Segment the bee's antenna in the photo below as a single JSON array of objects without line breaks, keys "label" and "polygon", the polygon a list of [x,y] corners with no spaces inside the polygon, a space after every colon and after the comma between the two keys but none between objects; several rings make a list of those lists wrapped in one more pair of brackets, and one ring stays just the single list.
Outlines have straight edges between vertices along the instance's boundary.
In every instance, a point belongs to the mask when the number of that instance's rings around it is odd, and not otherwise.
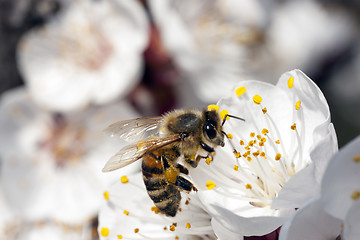
[{"label": "bee's antenna", "polygon": [[245,119],[232,115],[228,114],[226,114],[222,123],[222,127],[223,126],[227,119],[227,117],[229,117],[237,119],[243,121],[245,121]]}]

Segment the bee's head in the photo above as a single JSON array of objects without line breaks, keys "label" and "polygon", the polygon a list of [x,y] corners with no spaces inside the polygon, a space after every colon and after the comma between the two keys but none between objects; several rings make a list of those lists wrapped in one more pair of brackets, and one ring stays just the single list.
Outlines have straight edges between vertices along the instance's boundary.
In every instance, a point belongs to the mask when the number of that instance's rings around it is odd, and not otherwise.
[{"label": "bee's head", "polygon": [[204,110],[203,113],[203,126],[202,128],[204,141],[201,145],[206,151],[210,152],[214,151],[213,147],[214,148],[218,146],[224,146],[224,135],[222,131],[222,127],[221,120],[219,114],[216,110]]}]

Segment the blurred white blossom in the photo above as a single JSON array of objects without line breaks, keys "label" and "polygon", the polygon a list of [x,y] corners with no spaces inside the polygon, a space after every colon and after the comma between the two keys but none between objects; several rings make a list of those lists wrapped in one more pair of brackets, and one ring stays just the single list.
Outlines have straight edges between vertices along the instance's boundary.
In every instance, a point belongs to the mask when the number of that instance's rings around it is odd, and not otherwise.
[{"label": "blurred white blossom", "polygon": [[224,124],[224,129],[230,139],[224,148],[217,149],[214,161],[201,164],[190,173],[195,185],[199,190],[200,199],[213,218],[226,228],[230,233],[248,236],[259,236],[267,234],[280,227],[296,209],[320,192],[320,182],[325,168],[330,158],[337,150],[337,144],[336,135],[330,119],[330,113],[325,99],[319,88],[302,72],[298,70],[293,70],[282,75],[276,86],[258,81],[247,81],[241,82],[230,96],[217,102],[223,116],[227,113],[244,118],[244,122],[231,118]]},{"label": "blurred white blossom", "polygon": [[122,176],[121,181],[116,182],[103,194],[106,202],[100,212],[98,232],[101,240],[114,239],[167,239],[171,240],[176,239],[216,239],[211,224],[211,217],[205,212],[201,203],[195,194],[183,195],[179,211],[175,217],[168,217],[161,213],[159,211],[147,194],[141,173],[132,175]]},{"label": "blurred white blossom", "polygon": [[25,34],[18,47],[18,62],[19,68],[34,100],[42,106],[55,111],[63,111],[80,109],[92,103],[97,104],[103,104],[125,95],[139,81],[139,75],[142,71],[142,53],[148,42],[148,22],[145,12],[140,4],[136,1],[106,0],[102,1],[82,0],[75,1],[63,1],[63,8],[56,16],[43,26],[32,30]]},{"label": "blurred white blossom", "polygon": [[313,199],[307,204],[299,209],[289,221],[283,226],[279,239],[282,240],[290,239],[295,240],[305,239],[312,240],[338,239],[339,235],[343,240],[355,240],[359,238],[360,232],[360,178],[359,174],[360,168],[360,138],[359,136],[340,150],[331,160],[324,174],[321,184],[321,194]]},{"label": "blurred white blossom", "polygon": [[[102,202],[101,194],[106,185],[118,178],[116,174],[102,175],[101,168],[114,151],[123,146],[123,142],[112,140],[101,131],[113,121],[135,117],[136,113],[127,104],[119,102],[115,104],[100,108],[93,107],[77,113],[59,114],[47,112],[35,105],[27,92],[23,89],[18,89],[4,94],[1,100],[0,111],[0,155],[2,162],[0,174],[3,186],[3,196],[8,203],[11,210],[28,222],[56,221],[67,225],[83,225],[96,215]],[[129,168],[122,171],[135,171],[135,169]]]}]

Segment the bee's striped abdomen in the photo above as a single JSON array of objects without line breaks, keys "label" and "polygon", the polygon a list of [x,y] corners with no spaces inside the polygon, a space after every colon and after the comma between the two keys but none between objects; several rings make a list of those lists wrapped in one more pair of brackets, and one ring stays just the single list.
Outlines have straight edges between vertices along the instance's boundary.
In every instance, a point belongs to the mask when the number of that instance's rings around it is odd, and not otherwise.
[{"label": "bee's striped abdomen", "polygon": [[152,154],[148,154],[143,157],[142,166],[142,170],[144,182],[148,193],[150,197],[153,201],[156,207],[161,211],[167,215],[171,216],[175,216],[179,207],[181,196],[180,192],[174,184],[167,182],[165,177],[164,170],[162,163],[160,159],[157,155]]}]

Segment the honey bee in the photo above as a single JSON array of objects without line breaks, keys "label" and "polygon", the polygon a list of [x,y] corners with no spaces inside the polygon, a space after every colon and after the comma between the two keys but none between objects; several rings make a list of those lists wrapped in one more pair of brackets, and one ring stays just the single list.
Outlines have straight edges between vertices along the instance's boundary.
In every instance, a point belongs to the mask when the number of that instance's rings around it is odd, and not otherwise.
[{"label": "honey bee", "polygon": [[[117,122],[104,129],[107,133],[118,136],[123,139],[132,142],[130,145],[124,147],[109,160],[105,165],[102,171],[105,172],[112,171],[128,165],[142,158],[142,164],[141,168],[144,182],[149,196],[160,211],[168,216],[175,216],[178,210],[181,199],[181,190],[188,193],[193,190],[197,191],[196,187],[188,180],[179,174],[188,175],[189,171],[185,165],[196,168],[200,160],[208,157],[213,158],[215,152],[215,148],[219,146],[224,147],[224,133],[222,126],[225,121],[221,122],[220,114],[215,110],[204,109],[203,111],[193,110],[177,110],[160,117],[140,118]],[[184,166],[177,162],[180,157],[184,159]],[[197,154],[202,151],[207,154],[204,156]]]}]

